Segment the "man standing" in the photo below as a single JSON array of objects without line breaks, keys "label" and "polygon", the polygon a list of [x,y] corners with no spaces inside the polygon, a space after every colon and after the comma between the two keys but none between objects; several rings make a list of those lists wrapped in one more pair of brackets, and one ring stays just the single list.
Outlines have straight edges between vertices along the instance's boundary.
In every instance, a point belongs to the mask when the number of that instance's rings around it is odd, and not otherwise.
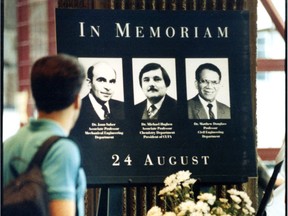
[{"label": "man standing", "polygon": [[230,119],[230,108],[226,105],[216,100],[217,94],[220,88],[221,80],[222,76],[219,68],[213,64],[209,63],[206,63],[199,66],[196,70],[195,75],[196,79],[195,84],[198,90],[198,94],[194,97],[188,101],[188,118],[191,119]]},{"label": "man standing", "polygon": [[[66,137],[77,120],[80,111],[81,101],[79,93],[85,78],[84,69],[79,63],[76,58],[66,55],[58,55],[44,57],[36,61],[32,68],[31,75],[31,86],[32,92],[38,112],[38,118],[30,120],[29,124],[23,127],[13,136],[3,143],[3,186],[7,185],[11,180],[15,178],[10,168],[11,163],[19,174],[24,172],[40,145],[50,136],[55,135]],[[54,216],[75,216],[77,206],[78,216],[84,216],[84,196],[86,188],[86,178],[83,170],[80,166],[81,162],[80,152],[76,144],[71,139],[62,138],[55,143],[49,151],[42,164],[42,172],[49,196],[49,215]],[[21,158],[21,163],[20,160],[13,160],[16,158]]]},{"label": "man standing", "polygon": [[152,119],[160,121],[168,121],[176,117],[176,100],[166,94],[168,88],[171,82],[169,76],[167,72],[160,64],[154,63],[149,63],[142,68],[139,74],[139,82],[142,89],[147,99],[143,101],[135,106],[136,113],[136,117],[143,119]]},{"label": "man standing", "polygon": [[111,99],[115,91],[117,77],[116,76],[116,71],[108,64],[104,62],[99,62],[88,68],[87,76],[91,89],[88,95],[82,99],[82,106],[79,118],[77,124],[78,127],[78,122],[87,126],[87,124],[89,125],[94,121],[107,120],[124,119],[124,103],[113,99]]}]

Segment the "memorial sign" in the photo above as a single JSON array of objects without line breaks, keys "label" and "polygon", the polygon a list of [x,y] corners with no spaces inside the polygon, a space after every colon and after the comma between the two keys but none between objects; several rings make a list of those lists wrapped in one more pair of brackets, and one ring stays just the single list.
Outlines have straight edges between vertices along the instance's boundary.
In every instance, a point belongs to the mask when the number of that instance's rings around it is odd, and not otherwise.
[{"label": "memorial sign", "polygon": [[249,13],[241,11],[210,12],[180,11],[157,11],[56,9],[57,43],[58,53],[66,53],[77,56],[87,72],[87,81],[83,87],[82,96],[82,109],[78,122],[70,135],[78,141],[87,178],[89,185],[114,184],[161,183],[164,177],[179,170],[190,170],[194,176],[204,182],[245,182],[249,176],[256,176],[256,165],[254,129],[252,118],[249,41]]}]

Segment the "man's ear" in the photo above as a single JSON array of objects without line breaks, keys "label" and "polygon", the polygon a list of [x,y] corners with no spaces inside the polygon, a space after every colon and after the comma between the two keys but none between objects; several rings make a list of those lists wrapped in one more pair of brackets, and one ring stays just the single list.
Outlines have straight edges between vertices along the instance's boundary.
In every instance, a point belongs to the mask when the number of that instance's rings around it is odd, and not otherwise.
[{"label": "man's ear", "polygon": [[197,90],[198,88],[198,82],[199,81],[195,80],[194,84],[196,88]]},{"label": "man's ear", "polygon": [[80,94],[77,94],[74,101],[74,108],[76,109],[80,109],[81,108],[81,104],[82,100],[81,99]]},{"label": "man's ear", "polygon": [[86,81],[85,81],[89,89],[90,88],[91,88],[92,83],[90,79],[88,78],[86,78]]}]

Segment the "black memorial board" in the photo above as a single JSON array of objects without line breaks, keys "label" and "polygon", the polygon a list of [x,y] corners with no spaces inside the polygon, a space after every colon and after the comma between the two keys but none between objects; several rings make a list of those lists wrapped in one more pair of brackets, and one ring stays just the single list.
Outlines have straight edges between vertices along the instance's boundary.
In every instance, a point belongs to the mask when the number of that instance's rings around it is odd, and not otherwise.
[{"label": "black memorial board", "polygon": [[[96,120],[95,111],[84,105],[84,121],[78,122],[71,134],[78,141],[82,156],[82,161],[89,185],[110,184],[157,183],[162,182],[164,177],[180,170],[190,170],[194,178],[199,178],[204,182],[241,182],[246,181],[248,176],[256,176],[256,164],[252,107],[249,46],[249,15],[247,11],[200,12],[190,11],[151,11],[64,9],[56,9],[57,53],[66,53],[77,56],[87,72],[89,67],[99,62],[106,62],[113,67],[117,75],[113,100],[122,102],[117,111],[124,107],[121,116],[104,120]],[[138,113],[136,104],[146,99],[139,82],[139,75],[141,68],[150,63],[158,63],[166,70],[171,82],[167,90],[165,100],[169,96],[171,100],[177,100],[176,111],[168,104],[162,114],[163,118],[148,120],[142,119],[144,111]],[[200,118],[196,119],[189,114],[188,101],[198,93],[195,82],[195,72],[198,66],[205,63],[212,63],[220,69],[222,76],[220,84],[207,80],[202,80],[201,86],[217,87],[217,100],[229,106],[231,113],[223,115],[218,112],[217,119],[203,119],[199,113]],[[80,94],[90,102],[88,96],[91,86],[87,80]],[[206,95],[213,94],[212,90],[206,90]],[[111,115],[113,110],[110,104]]]}]

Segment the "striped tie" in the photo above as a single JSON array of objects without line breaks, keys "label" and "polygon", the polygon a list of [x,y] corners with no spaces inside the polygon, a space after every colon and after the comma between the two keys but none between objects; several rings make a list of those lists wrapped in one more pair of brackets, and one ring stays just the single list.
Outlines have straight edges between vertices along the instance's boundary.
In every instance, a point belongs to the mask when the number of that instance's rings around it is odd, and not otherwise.
[{"label": "striped tie", "polygon": [[108,109],[106,105],[102,105],[102,109],[104,110],[104,119],[109,119],[110,117],[110,112],[109,114]]},{"label": "striped tie", "polygon": [[207,106],[209,110],[207,111],[209,111],[209,115],[210,119],[215,119],[215,116],[212,110],[213,105],[209,103]]},{"label": "striped tie", "polygon": [[152,118],[153,114],[153,113],[156,109],[156,106],[153,104],[149,107],[148,112],[148,118]]}]

